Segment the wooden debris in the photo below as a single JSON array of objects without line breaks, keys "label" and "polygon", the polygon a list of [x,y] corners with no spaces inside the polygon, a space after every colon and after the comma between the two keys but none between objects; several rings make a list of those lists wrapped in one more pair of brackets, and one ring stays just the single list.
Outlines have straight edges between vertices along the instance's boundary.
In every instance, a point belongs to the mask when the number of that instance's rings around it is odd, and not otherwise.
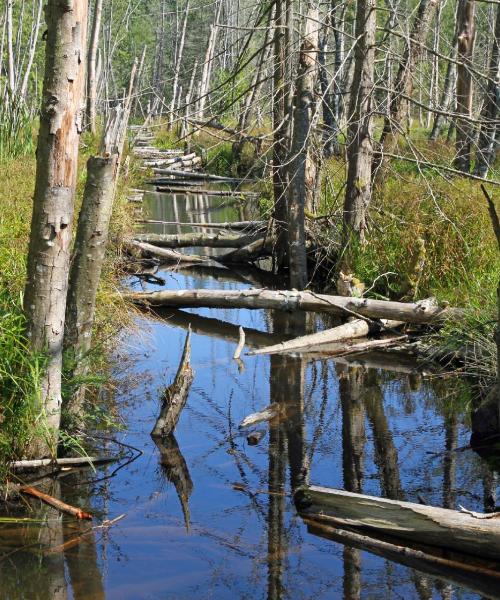
[{"label": "wooden debris", "polygon": [[[191,289],[189,290],[173,290],[145,293],[124,293],[125,298],[136,303],[157,306],[186,307],[275,309],[291,311],[298,310],[315,311],[343,315],[357,315],[372,319],[388,318],[406,322],[424,324],[439,323],[448,318],[462,318],[463,310],[445,307],[422,308],[413,303],[407,303],[316,294],[308,291],[275,291],[264,289],[232,290],[217,290]],[[227,254],[216,258],[221,262],[227,259]]]},{"label": "wooden debris", "polygon": [[249,230],[261,229],[266,226],[266,221],[250,221],[210,223],[194,222],[165,221],[150,219],[142,219],[135,222],[142,224],[154,224],[171,225],[185,227],[208,228],[219,229],[240,230],[238,229]]},{"label": "wooden debris", "polygon": [[85,520],[92,520],[92,515],[83,511],[82,509],[74,507],[59,500],[49,495],[42,492],[36,488],[29,486],[22,486],[19,491],[24,494],[32,496],[37,498],[60,511],[74,516],[78,519]]},{"label": "wooden debris", "polygon": [[239,340],[232,359],[236,360],[240,359],[241,353],[242,352],[245,345],[245,332],[243,328],[244,327],[239,327]]},{"label": "wooden debris", "polygon": [[261,233],[239,234],[235,234],[225,231],[221,231],[216,233],[197,232],[174,234],[139,234],[135,235],[135,241],[152,245],[163,248],[205,247],[216,248],[242,248],[255,241],[259,240],[263,237]]},{"label": "wooden debris", "polygon": [[184,262],[189,263],[204,263],[213,260],[209,257],[191,254],[189,255],[178,252],[167,248],[163,248],[150,244],[133,240],[131,240],[124,243],[125,248],[134,256],[139,256],[143,258],[156,258],[165,263],[173,262],[174,263],[180,263]]},{"label": "wooden debris", "polygon": [[116,461],[119,459],[115,457],[92,457],[61,458],[52,458],[15,461],[9,465],[9,468],[14,471],[18,471],[29,470],[44,467],[53,467],[56,469],[63,467],[92,466]]},{"label": "wooden debris", "polygon": [[483,520],[462,512],[413,503],[357,494],[340,490],[315,486],[300,488],[295,495],[296,504],[301,515],[314,518],[322,522],[361,528],[382,534],[403,537],[407,540],[468,553],[473,555],[497,559],[500,553],[500,519]]},{"label": "wooden debris", "polygon": [[241,429],[255,425],[262,422],[270,421],[280,416],[282,412],[282,406],[277,403],[273,403],[261,411],[251,414],[244,418],[238,427]]},{"label": "wooden debris", "polygon": [[181,412],[187,401],[188,394],[194,377],[194,373],[190,365],[190,346],[191,330],[189,330],[186,338],[183,352],[176,376],[173,383],[166,389],[163,395],[161,411],[156,423],[151,433],[151,437],[164,437],[169,435],[175,427],[179,418]]},{"label": "wooden debris", "polygon": [[248,355],[272,354],[283,353],[308,352],[321,351],[321,345],[337,342],[360,337],[365,337],[370,332],[370,326],[365,320],[357,319],[331,329],[293,339],[282,343],[255,350],[249,352]]}]

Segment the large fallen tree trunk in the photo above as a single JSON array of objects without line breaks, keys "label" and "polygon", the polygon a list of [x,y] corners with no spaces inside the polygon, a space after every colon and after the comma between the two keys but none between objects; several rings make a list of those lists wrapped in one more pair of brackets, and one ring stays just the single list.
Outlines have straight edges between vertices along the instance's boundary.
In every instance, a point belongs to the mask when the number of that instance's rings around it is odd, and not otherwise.
[{"label": "large fallen tree trunk", "polygon": [[190,388],[194,377],[194,373],[190,365],[190,342],[191,332],[189,329],[186,338],[183,352],[176,376],[173,383],[166,389],[163,395],[161,411],[156,423],[151,433],[151,437],[165,437],[171,434],[176,425],[179,418],[180,414],[186,403]]},{"label": "large fallen tree trunk", "polygon": [[266,221],[250,221],[228,222],[211,223],[193,222],[166,221],[150,219],[141,219],[136,221],[136,223],[143,224],[153,224],[172,225],[184,227],[208,228],[219,229],[239,230],[242,229],[251,231],[261,229],[266,226]]},{"label": "large fallen tree trunk", "polygon": [[367,336],[370,331],[370,326],[365,320],[357,319],[331,329],[308,335],[299,337],[276,345],[270,346],[249,352],[249,355],[286,353],[292,353],[298,351],[311,352],[317,349],[321,352],[321,345]]},{"label": "large fallen tree trunk", "polygon": [[237,249],[218,257],[218,261],[224,264],[226,263],[241,264],[255,261],[271,254],[275,243],[275,239],[269,237],[265,238],[263,237],[254,241],[247,245]]},{"label": "large fallen tree trunk", "polygon": [[222,248],[241,248],[247,246],[255,241],[259,240],[264,237],[262,233],[253,233],[245,235],[228,233],[226,230],[216,233],[194,232],[190,233],[172,234],[136,234],[135,240],[142,243],[151,244],[158,247],[165,248],[199,247]]},{"label": "large fallen tree trunk", "polygon": [[[213,290],[195,289],[193,290],[172,290],[147,293],[124,293],[125,298],[136,303],[183,308],[191,307],[222,308],[274,309],[290,311],[300,310],[323,312],[341,315],[360,316],[372,319],[387,319],[420,324],[438,323],[448,318],[462,318],[463,310],[446,307],[438,307],[408,303],[316,294],[308,291],[274,291],[262,289],[236,290]],[[222,261],[225,257],[216,257]]]},{"label": "large fallen tree trunk", "polygon": [[301,515],[314,518],[326,524],[354,527],[383,534],[402,537],[407,540],[480,556],[497,559],[500,552],[500,520],[497,516],[492,518],[474,513],[457,511],[413,503],[370,496],[334,489],[314,486],[297,489],[295,500]]}]

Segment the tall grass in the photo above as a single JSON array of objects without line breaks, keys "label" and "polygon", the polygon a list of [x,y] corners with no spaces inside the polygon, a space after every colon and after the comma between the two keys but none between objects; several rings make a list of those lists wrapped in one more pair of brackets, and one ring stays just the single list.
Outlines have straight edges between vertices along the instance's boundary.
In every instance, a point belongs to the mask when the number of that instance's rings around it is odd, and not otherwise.
[{"label": "tall grass", "polygon": [[8,101],[0,101],[0,162],[13,158],[34,152],[35,146],[33,131],[34,127],[33,111],[28,108],[24,102],[14,98]]}]

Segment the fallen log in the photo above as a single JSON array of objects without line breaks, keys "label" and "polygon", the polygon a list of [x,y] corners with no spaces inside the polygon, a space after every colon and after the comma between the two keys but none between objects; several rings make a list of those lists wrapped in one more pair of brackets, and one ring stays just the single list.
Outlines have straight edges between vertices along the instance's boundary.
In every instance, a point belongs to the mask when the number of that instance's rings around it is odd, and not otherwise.
[{"label": "fallen log", "polygon": [[283,406],[277,403],[273,403],[264,409],[260,411],[247,416],[243,420],[239,425],[240,429],[246,428],[263,422],[270,421],[279,417],[282,412]]},{"label": "fallen log", "polygon": [[256,230],[264,228],[266,225],[266,221],[251,221],[229,222],[212,223],[192,222],[164,221],[151,219],[141,219],[136,221],[136,223],[143,224],[157,224],[178,226],[185,227],[207,228],[237,230],[241,229],[248,230]]},{"label": "fallen log", "polygon": [[217,181],[221,181],[231,183],[251,183],[255,180],[236,178],[214,175],[210,174],[201,172],[194,173],[190,171],[177,170],[171,169],[163,169],[154,169],[153,172],[160,175],[169,175],[188,178],[197,179]]},{"label": "fallen log", "polygon": [[156,192],[173,194],[178,193],[191,194],[191,195],[195,194],[218,197],[230,197],[239,198],[248,197],[257,198],[258,194],[254,192],[235,191],[225,190],[216,190],[204,189],[193,187],[185,188],[166,185],[163,184],[156,187]]},{"label": "fallen log", "polygon": [[238,344],[233,355],[233,359],[235,360],[239,360],[245,345],[245,332],[243,328],[244,327],[239,327],[239,337]]},{"label": "fallen log", "polygon": [[263,233],[250,233],[245,235],[237,234],[233,234],[225,231],[214,233],[196,232],[177,234],[136,234],[134,240],[141,243],[151,244],[156,247],[165,248],[203,247],[218,248],[242,248],[258,240],[262,239]]},{"label": "fallen log", "polygon": [[171,434],[176,425],[179,418],[180,414],[186,403],[191,385],[194,378],[194,373],[190,365],[190,346],[191,330],[188,330],[180,363],[174,381],[165,391],[162,398],[162,405],[160,414],[151,433],[151,437],[165,437]]},{"label": "fallen log", "polygon": [[368,552],[416,570],[424,574],[433,576],[446,583],[458,584],[486,598],[492,597],[493,590],[499,589],[500,581],[500,572],[497,563],[492,566],[491,561],[482,561],[463,554],[440,550],[436,548],[413,544],[409,547],[408,540],[390,536],[383,538],[362,534],[349,528],[332,523],[328,524],[314,519],[304,518],[308,533],[326,539]]},{"label": "fallen log", "polygon": [[14,471],[21,471],[44,467],[52,467],[57,468],[66,467],[87,466],[91,466],[113,462],[119,459],[115,457],[77,457],[73,458],[51,458],[15,461],[9,464],[9,468]]},{"label": "fallen log", "polygon": [[92,515],[83,511],[82,509],[74,507],[59,500],[49,495],[42,492],[36,488],[29,486],[23,486],[19,491],[24,494],[37,498],[60,511],[74,516],[78,519],[85,520],[92,520]]},{"label": "fallen log", "polygon": [[370,326],[365,320],[357,319],[331,329],[308,335],[299,337],[279,344],[251,351],[247,353],[249,355],[291,353],[299,351],[306,352],[312,352],[317,349],[321,350],[321,345],[362,337],[366,337],[370,331]]},{"label": "fallen log", "polygon": [[218,257],[219,262],[224,263],[242,264],[256,261],[271,254],[274,246],[275,241],[274,238],[268,237],[263,237],[247,245],[225,254]]},{"label": "fallen log", "polygon": [[[390,351],[377,350],[369,352],[354,355],[348,355],[341,357],[335,357],[335,363],[368,369],[377,369],[408,374],[418,374],[425,377],[433,372],[429,365],[420,366],[416,356],[405,353]],[[310,358],[317,359],[321,359],[329,355],[319,352]]]},{"label": "fallen log", "polygon": [[202,181],[195,181],[179,179],[174,179],[162,178],[158,178],[148,179],[144,183],[149,185],[162,186],[172,186],[178,188],[183,188],[183,192],[185,188],[200,187],[205,183]]},{"label": "fallen log", "polygon": [[156,258],[165,263],[173,262],[178,263],[186,262],[187,263],[202,263],[211,261],[213,258],[204,256],[191,254],[189,255],[178,252],[167,248],[163,248],[150,244],[133,240],[125,242],[124,243],[125,248],[134,256],[138,255],[142,258]]},{"label": "fallen log", "polygon": [[[416,304],[319,294],[306,291],[275,291],[263,289],[233,290],[213,290],[195,289],[193,290],[172,290],[148,293],[125,293],[124,297],[136,303],[184,308],[190,307],[221,308],[275,309],[289,311],[301,310],[330,313],[345,316],[360,316],[372,319],[393,319],[406,322],[422,324],[439,323],[448,318],[461,319],[464,313],[461,309],[446,307],[427,307]],[[217,261],[224,262],[228,255],[218,256]],[[238,250],[230,254],[236,254]]]},{"label": "fallen log", "polygon": [[196,158],[196,153],[191,153],[186,155],[182,155],[165,158],[159,159],[158,164],[153,161],[145,162],[145,166],[151,167],[167,165],[179,163],[190,160]]},{"label": "fallen log", "polygon": [[315,519],[326,524],[344,525],[382,534],[403,537],[407,540],[494,559],[498,559],[500,551],[500,519],[479,519],[467,513],[408,502],[363,495],[335,489],[314,486],[299,488],[295,494],[295,501],[301,516]]},{"label": "fallen log", "polygon": [[[350,355],[355,355],[365,353],[377,349],[390,348],[395,346],[399,346],[404,342],[408,340],[408,336],[404,335],[396,336],[385,337],[380,339],[368,340],[356,343],[349,341],[342,343],[336,343],[323,346],[320,351],[323,357],[344,357]],[[315,351],[308,350],[307,352],[312,353]]]}]

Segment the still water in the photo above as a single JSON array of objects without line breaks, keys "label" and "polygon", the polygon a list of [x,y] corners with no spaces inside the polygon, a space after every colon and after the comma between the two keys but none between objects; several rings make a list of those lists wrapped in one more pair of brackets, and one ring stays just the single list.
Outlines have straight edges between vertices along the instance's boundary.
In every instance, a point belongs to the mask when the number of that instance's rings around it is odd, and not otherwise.
[{"label": "still water", "polygon": [[[312,535],[297,514],[289,492],[304,482],[452,508],[462,505],[480,511],[496,502],[497,479],[485,462],[469,449],[469,396],[464,385],[451,379],[422,375],[412,360],[396,358],[392,370],[382,369],[382,357],[372,356],[371,368],[330,359],[281,356],[243,357],[243,367],[232,360],[240,324],[246,329],[248,345],[257,347],[330,325],[314,315],[262,311],[201,309],[163,312],[159,318],[137,317],[133,329],[117,334],[114,355],[116,389],[104,411],[126,427],[113,436],[143,453],[134,461],[118,470],[112,465],[60,477],[45,489],[51,494],[94,513],[95,523],[125,515],[114,527],[85,533],[90,528],[33,501],[30,516],[44,523],[0,524],[0,599],[77,599],[82,600],[199,599],[405,599],[500,598],[499,590],[474,591],[474,586],[461,586],[445,578],[433,577],[363,551]],[[189,222],[242,220],[252,215],[224,198],[147,194],[143,215],[153,219]],[[175,433],[158,448],[149,436],[158,413],[160,393],[175,375],[189,323],[193,329],[191,363],[196,376]],[[158,271],[169,289],[197,288],[242,289],[258,285],[270,287],[277,282],[249,270],[236,272],[200,266]],[[278,425],[258,427],[263,436],[257,445],[250,445],[237,424],[246,416],[273,402],[284,404],[286,417]],[[160,289],[133,278],[127,283],[135,289]],[[148,225],[148,232],[174,232],[172,226]],[[109,452],[117,452],[116,443],[104,440]],[[29,514],[13,507],[7,514]]]}]

